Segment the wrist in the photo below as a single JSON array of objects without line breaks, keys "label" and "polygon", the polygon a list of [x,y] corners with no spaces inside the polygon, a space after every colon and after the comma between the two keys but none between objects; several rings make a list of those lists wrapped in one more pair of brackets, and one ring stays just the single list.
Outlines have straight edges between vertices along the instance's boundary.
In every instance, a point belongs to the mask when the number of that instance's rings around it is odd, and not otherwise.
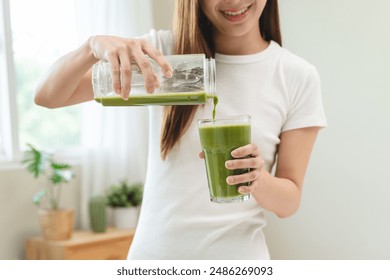
[{"label": "wrist", "polygon": [[262,206],[265,209],[274,213],[280,217],[288,217],[295,213],[299,207],[300,201],[300,191],[296,184],[292,180],[285,178],[279,178],[274,176],[265,170],[263,169],[261,172],[261,176],[259,179],[258,185],[253,195],[258,204]]},{"label": "wrist", "polygon": [[81,46],[84,57],[92,64],[93,64],[99,61],[100,59],[95,54],[92,47],[93,45],[93,41],[95,37],[96,36],[90,36]]}]

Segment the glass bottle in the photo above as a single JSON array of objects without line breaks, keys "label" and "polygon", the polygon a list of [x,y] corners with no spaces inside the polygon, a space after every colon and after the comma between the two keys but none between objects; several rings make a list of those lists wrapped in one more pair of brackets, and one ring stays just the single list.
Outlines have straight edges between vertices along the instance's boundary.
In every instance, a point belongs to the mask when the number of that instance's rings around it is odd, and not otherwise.
[{"label": "glass bottle", "polygon": [[137,64],[132,65],[131,89],[128,101],[123,99],[112,90],[112,80],[110,66],[108,62],[102,60],[92,66],[92,83],[95,100],[105,106],[122,106],[157,105],[186,105],[205,104],[208,98],[216,98],[215,93],[216,89],[215,82],[215,60],[211,58],[206,58],[204,54],[188,54],[184,55],[176,55],[166,56],[173,70],[173,74],[171,78],[164,77],[160,67],[154,60],[149,59],[154,73],[158,77],[160,85],[152,94],[148,93],[144,86],[144,81],[142,73]]}]

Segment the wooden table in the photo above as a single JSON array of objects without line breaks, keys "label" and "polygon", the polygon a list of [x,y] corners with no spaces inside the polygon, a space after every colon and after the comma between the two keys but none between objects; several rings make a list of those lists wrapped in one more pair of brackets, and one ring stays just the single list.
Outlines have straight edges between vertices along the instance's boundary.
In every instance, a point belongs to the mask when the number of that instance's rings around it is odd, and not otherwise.
[{"label": "wooden table", "polygon": [[71,240],[57,241],[46,240],[39,236],[28,239],[25,243],[25,249],[26,259],[33,260],[52,260],[56,259],[69,260],[119,260],[126,259],[128,251],[134,236],[134,230],[110,228],[104,233],[96,233],[89,231],[77,231],[73,232]]}]

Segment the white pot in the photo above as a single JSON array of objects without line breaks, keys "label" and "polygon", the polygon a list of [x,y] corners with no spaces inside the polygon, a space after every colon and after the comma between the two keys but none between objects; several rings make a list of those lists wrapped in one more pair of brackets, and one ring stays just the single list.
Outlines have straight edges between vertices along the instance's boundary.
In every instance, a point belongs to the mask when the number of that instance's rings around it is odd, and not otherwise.
[{"label": "white pot", "polygon": [[138,221],[139,214],[140,208],[138,207],[127,207],[129,208],[121,207],[114,207],[116,208],[112,208],[113,216],[113,222],[114,226],[118,228],[129,229],[135,229],[137,225]]}]

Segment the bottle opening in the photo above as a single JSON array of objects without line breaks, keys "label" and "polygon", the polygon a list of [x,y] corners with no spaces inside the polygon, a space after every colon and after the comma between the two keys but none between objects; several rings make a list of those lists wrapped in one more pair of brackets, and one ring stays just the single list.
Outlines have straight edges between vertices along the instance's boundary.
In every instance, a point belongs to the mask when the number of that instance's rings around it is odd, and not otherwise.
[{"label": "bottle opening", "polygon": [[204,77],[205,75],[204,82],[204,88],[206,93],[211,95],[215,95],[216,91],[216,69],[215,60],[212,58],[208,58],[204,60]]}]

